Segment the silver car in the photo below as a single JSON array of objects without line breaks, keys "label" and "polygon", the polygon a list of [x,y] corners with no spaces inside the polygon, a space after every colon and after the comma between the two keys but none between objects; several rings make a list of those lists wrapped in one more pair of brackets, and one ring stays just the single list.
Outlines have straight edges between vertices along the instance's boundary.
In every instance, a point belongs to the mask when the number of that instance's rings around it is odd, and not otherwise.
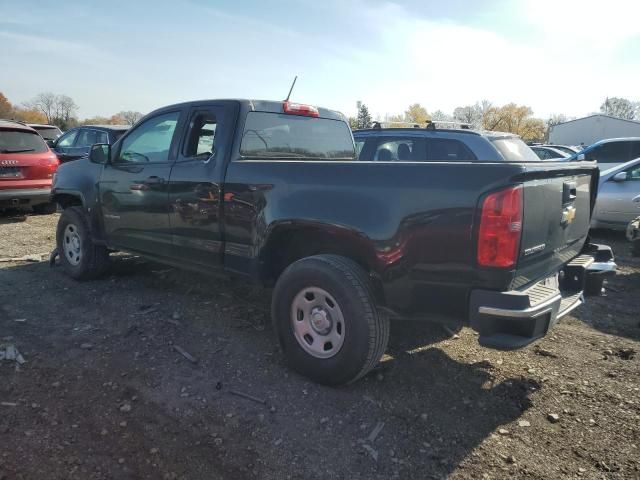
[{"label": "silver car", "polygon": [[591,223],[592,228],[605,228],[624,231],[631,220],[640,215],[640,158],[639,158],[601,172],[598,195]]}]

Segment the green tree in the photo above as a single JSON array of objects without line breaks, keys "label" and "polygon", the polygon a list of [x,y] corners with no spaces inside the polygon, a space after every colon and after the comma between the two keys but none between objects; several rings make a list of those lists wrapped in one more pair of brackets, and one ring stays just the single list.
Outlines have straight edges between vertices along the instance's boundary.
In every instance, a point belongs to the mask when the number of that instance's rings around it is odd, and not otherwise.
[{"label": "green tree", "polygon": [[360,104],[358,111],[357,119],[356,121],[356,125],[358,129],[371,128],[372,118],[368,109],[365,104]]},{"label": "green tree", "polygon": [[12,118],[13,112],[13,106],[8,100],[5,95],[0,92],[0,118],[8,119]]},{"label": "green tree", "polygon": [[423,124],[427,122],[430,118],[428,113],[426,109],[418,103],[416,103],[409,106],[405,113],[405,120],[408,122]]},{"label": "green tree", "polygon": [[483,128],[487,130],[508,132],[520,135],[524,141],[536,141],[543,140],[546,132],[546,126],[544,121],[540,119],[532,118],[533,112],[530,107],[513,103],[510,103],[501,107],[492,107],[487,110],[483,118]]}]

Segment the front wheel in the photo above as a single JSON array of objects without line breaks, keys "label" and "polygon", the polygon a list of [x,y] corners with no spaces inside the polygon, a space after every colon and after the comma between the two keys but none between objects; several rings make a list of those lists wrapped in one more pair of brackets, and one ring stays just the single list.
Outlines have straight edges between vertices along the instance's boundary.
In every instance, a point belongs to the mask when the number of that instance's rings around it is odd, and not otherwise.
[{"label": "front wheel", "polygon": [[109,255],[108,251],[104,246],[96,245],[91,238],[87,220],[81,207],[71,207],[64,210],[59,219],[56,233],[57,247],[61,265],[66,274],[77,280],[85,280],[95,278],[103,274],[108,266]]},{"label": "front wheel", "polygon": [[389,319],[377,310],[373,290],[366,272],[355,262],[347,258],[335,255],[317,255],[302,259],[289,266],[279,278],[274,291],[272,305],[273,323],[287,362],[292,368],[315,381],[323,384],[336,385],[352,382],[362,377],[375,366],[385,352],[389,336]]}]

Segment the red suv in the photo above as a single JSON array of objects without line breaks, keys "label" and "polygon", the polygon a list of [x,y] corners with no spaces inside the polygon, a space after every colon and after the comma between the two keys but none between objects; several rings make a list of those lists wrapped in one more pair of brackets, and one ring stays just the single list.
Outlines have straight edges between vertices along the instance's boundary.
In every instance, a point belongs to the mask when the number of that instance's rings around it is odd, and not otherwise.
[{"label": "red suv", "polygon": [[55,203],[51,203],[50,194],[53,176],[59,164],[57,157],[49,148],[37,131],[21,123],[4,120],[0,120],[0,210],[11,209],[25,209],[31,206],[36,213],[54,213],[56,209]]}]

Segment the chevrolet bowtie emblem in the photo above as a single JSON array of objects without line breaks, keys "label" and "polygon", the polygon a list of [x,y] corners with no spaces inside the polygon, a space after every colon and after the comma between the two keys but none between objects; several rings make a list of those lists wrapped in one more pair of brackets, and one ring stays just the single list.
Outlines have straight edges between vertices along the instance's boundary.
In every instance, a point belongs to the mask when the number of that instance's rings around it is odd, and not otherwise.
[{"label": "chevrolet bowtie emblem", "polygon": [[576,215],[576,208],[573,206],[569,206],[564,209],[562,213],[562,219],[561,223],[564,224],[570,224],[574,219]]}]

